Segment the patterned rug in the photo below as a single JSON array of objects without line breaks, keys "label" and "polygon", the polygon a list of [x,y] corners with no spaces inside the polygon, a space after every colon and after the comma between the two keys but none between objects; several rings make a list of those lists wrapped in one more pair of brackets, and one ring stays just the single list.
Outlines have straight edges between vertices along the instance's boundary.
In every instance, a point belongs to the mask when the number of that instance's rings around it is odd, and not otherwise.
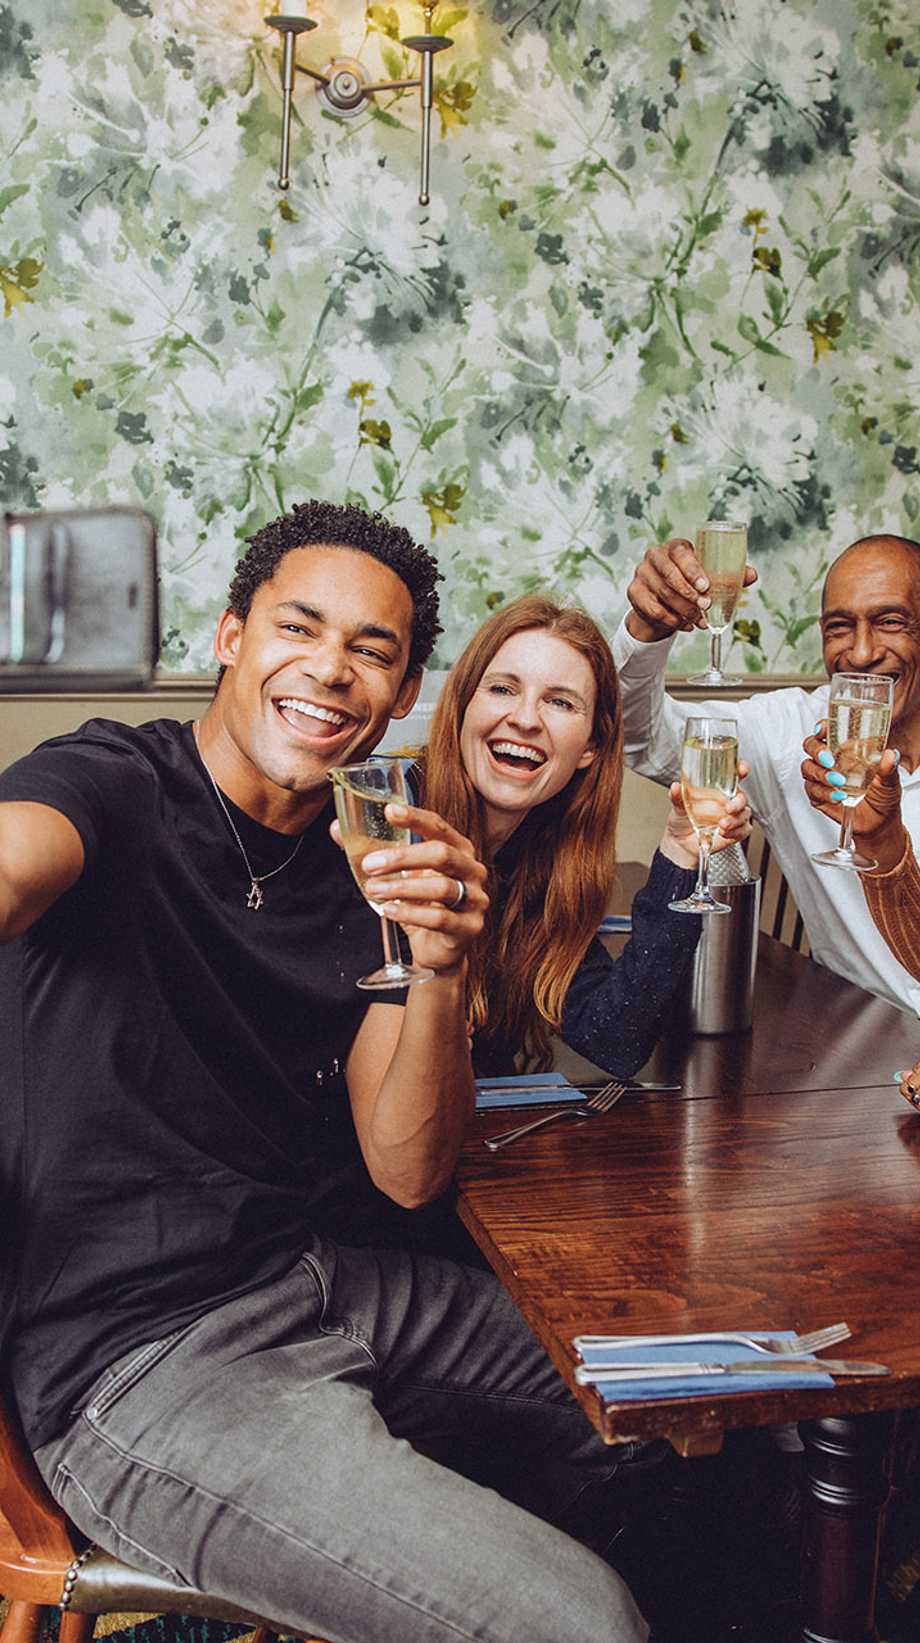
[{"label": "patterned rug", "polygon": [[[111,1614],[97,1619],[94,1635],[95,1640],[105,1638],[111,1643],[229,1643],[233,1640],[249,1643],[254,1633],[245,1631],[238,1625],[188,1616],[139,1614]],[[50,1611],[42,1643],[58,1643],[58,1611]],[[5,1618],[8,1605],[0,1599],[0,1626]]]}]

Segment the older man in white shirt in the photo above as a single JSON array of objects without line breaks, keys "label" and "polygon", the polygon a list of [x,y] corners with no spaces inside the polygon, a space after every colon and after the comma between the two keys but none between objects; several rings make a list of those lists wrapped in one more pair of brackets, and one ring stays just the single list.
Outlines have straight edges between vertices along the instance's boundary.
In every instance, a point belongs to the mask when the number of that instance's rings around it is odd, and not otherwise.
[{"label": "older man in white shirt", "polygon": [[[647,552],[627,592],[631,608],[615,636],[613,649],[623,692],[626,760],[632,768],[660,783],[670,783],[677,775],[686,718],[691,714],[718,714],[738,720],[741,756],[752,766],[744,789],[801,912],[814,957],[834,971],[909,1011],[920,1011],[920,988],[892,953],[868,912],[860,874],[815,865],[811,857],[836,842],[833,785],[815,758],[821,747],[814,734],[827,715],[828,685],[809,692],[792,686],[739,701],[677,702],[665,692],[665,666],[674,634],[705,626],[708,580],[686,539],[674,539]],[[821,622],[825,666],[829,672],[888,674],[894,679],[894,708],[888,747],[900,754],[901,814],[916,854],[920,845],[920,543],[887,534],[863,538],[844,551],[832,565],[825,582]],[[868,806],[855,809],[856,836],[873,821]],[[749,565],[746,583],[757,576]]]}]

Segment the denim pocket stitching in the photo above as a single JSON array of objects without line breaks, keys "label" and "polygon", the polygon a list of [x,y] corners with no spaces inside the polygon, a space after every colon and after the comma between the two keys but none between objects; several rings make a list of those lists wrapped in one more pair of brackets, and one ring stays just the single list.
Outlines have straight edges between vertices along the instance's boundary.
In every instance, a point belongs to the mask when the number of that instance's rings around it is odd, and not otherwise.
[{"label": "denim pocket stitching", "polygon": [[197,1326],[198,1319],[192,1323],[184,1325],[166,1336],[147,1343],[131,1356],[118,1372],[95,1395],[91,1392],[86,1401],[83,1412],[90,1421],[101,1418],[114,1404],[145,1373],[157,1363],[187,1334]]},{"label": "denim pocket stitching", "polygon": [[167,1578],[175,1584],[193,1589],[181,1573],[155,1555],[141,1543],[131,1538],[121,1529],[97,1506],[89,1492],[65,1463],[60,1462],[55,1470],[53,1494],[59,1500],[68,1482],[80,1494],[97,1521],[108,1529],[116,1541],[148,1560]]},{"label": "denim pocket stitching", "polygon": [[331,1301],[331,1297],[325,1274],[319,1262],[310,1253],[305,1253],[302,1258],[302,1265],[309,1270],[317,1287],[321,1301],[321,1310],[317,1325],[320,1332],[327,1336],[337,1336],[347,1340],[363,1350],[375,1368],[377,1368],[377,1360],[372,1348],[363,1331],[359,1331],[353,1323],[347,1321],[337,1322],[326,1321]]}]

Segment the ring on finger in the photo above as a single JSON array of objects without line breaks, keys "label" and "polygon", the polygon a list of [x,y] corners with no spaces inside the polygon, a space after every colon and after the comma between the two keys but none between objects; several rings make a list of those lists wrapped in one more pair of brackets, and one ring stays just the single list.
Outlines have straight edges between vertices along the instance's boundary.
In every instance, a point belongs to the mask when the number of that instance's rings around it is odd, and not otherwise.
[{"label": "ring on finger", "polygon": [[458,908],[463,902],[466,896],[466,887],[464,881],[456,878],[453,882],[457,885],[457,893],[455,899],[448,904],[452,909]]}]

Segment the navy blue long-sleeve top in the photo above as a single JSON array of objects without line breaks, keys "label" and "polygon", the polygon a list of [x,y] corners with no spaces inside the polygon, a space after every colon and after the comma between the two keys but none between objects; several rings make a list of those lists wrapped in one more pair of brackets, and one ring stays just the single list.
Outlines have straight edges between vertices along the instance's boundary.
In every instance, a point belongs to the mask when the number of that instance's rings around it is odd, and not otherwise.
[{"label": "navy blue long-sleeve top", "polygon": [[[648,1058],[663,1029],[666,1014],[687,972],[701,932],[701,920],[667,910],[669,901],[688,896],[695,880],[694,871],[681,868],[656,851],[645,886],[636,894],[632,906],[632,934],[621,954],[613,958],[597,937],[593,938],[568,990],[562,1014],[560,1037],[568,1046],[598,1066],[619,1077],[631,1077]],[[477,1034],[472,1055],[478,1076],[493,1076],[514,1071],[514,1059],[522,1046]],[[515,861],[507,846],[496,857],[495,900],[501,905],[502,886],[509,883]]]}]

